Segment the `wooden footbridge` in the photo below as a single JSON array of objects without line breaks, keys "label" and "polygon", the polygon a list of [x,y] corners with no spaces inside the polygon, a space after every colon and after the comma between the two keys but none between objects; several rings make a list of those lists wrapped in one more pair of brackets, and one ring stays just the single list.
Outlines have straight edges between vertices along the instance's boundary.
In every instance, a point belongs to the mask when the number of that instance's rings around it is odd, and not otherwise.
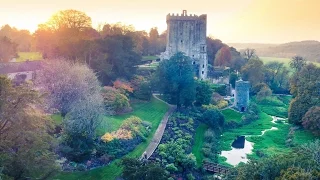
[{"label": "wooden footbridge", "polygon": [[219,174],[224,174],[224,175],[228,173],[229,169],[228,167],[215,163],[207,162],[208,161],[203,161],[203,169],[208,171],[211,172]]}]

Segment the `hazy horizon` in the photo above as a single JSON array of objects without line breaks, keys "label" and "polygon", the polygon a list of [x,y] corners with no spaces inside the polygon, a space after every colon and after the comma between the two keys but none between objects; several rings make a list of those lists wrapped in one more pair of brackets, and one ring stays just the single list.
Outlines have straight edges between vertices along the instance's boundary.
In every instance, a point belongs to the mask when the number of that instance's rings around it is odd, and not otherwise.
[{"label": "hazy horizon", "polygon": [[148,32],[152,27],[158,27],[160,33],[166,29],[166,14],[171,13],[180,14],[185,8],[189,14],[208,14],[207,35],[221,40],[226,43],[253,43],[278,44],[296,41],[313,40],[320,41],[320,33],[317,32],[320,27],[319,19],[320,13],[317,9],[320,5],[320,1],[314,0],[230,0],[223,1],[211,0],[200,0],[195,3],[178,0],[172,2],[168,0],[162,0],[148,1],[144,0],[130,1],[123,0],[102,2],[98,0],[93,0],[84,2],[55,0],[55,2],[44,0],[30,0],[26,2],[23,0],[1,1],[0,12],[0,22],[0,26],[8,24],[19,29],[26,29],[33,32],[37,29],[38,24],[46,22],[52,15],[60,10],[70,9],[74,9],[82,11],[92,18],[93,27],[97,28],[98,24],[123,22],[123,24],[132,25],[138,30],[144,30]]}]

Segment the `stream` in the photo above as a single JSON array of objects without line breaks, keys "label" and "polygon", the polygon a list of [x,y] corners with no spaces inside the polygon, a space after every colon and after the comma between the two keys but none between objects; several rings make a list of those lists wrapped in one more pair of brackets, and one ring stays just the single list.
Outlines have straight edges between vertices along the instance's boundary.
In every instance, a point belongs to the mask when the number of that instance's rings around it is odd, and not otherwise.
[{"label": "stream", "polygon": [[[278,130],[278,128],[276,127],[272,127],[269,129],[262,130],[260,135],[243,135],[236,137],[238,138],[234,140],[231,146],[232,149],[228,151],[221,151],[221,156],[225,157],[226,159],[226,163],[230,164],[234,166],[238,165],[241,162],[246,163],[248,160],[247,155],[252,153],[253,149],[254,143],[247,140],[246,141],[246,137],[255,136],[263,136],[267,131]],[[272,123],[275,124],[280,121],[286,124],[285,119],[286,121],[286,119],[274,116],[270,116],[272,117]]]}]

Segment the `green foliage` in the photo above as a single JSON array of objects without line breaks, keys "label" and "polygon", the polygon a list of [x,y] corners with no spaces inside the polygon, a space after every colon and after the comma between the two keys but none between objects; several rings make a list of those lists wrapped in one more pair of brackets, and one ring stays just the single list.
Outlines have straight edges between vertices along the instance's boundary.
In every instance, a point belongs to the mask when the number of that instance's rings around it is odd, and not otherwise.
[{"label": "green foliage", "polygon": [[265,81],[272,90],[274,93],[287,94],[288,94],[289,90],[289,81],[290,77],[289,76],[290,74],[288,68],[283,65],[285,64],[278,62],[275,61],[267,63],[264,67]]},{"label": "green foliage", "polygon": [[272,94],[272,90],[268,87],[264,87],[262,88],[261,88],[259,92],[257,94],[257,99],[262,99],[268,97],[270,97]]},{"label": "green foliage", "polygon": [[299,167],[291,167],[285,170],[281,170],[281,172],[280,177],[277,177],[276,180],[288,180],[305,179],[318,179],[316,178],[320,177],[320,172],[315,170],[311,171],[306,171],[306,170]]},{"label": "green foliage", "polygon": [[191,106],[195,98],[195,82],[194,77],[193,66],[190,58],[186,56],[183,53],[179,52],[169,59],[170,60],[161,61],[156,73],[157,75],[157,82],[160,91],[170,103],[176,104],[178,107],[185,106]]},{"label": "green foliage", "polygon": [[235,83],[238,79],[238,75],[235,73],[231,73],[229,77],[229,82],[232,86],[232,88],[235,88]]},{"label": "green foliage", "polygon": [[103,88],[101,93],[103,98],[104,104],[106,111],[110,114],[118,114],[130,108],[129,100],[127,96],[121,93],[120,91],[113,87],[107,86],[103,87]]},{"label": "green foliage", "polygon": [[295,56],[291,58],[290,64],[289,62],[291,68],[296,69],[294,70],[298,72],[307,64],[305,59],[303,57],[299,56]]},{"label": "green foliage", "polygon": [[108,36],[104,39],[99,39],[96,43],[100,50],[103,55],[98,57],[94,59],[90,66],[96,71],[99,72],[99,79],[103,85],[107,85],[113,80],[119,78],[123,78],[128,80],[131,79],[136,72],[138,63],[139,65],[142,57],[138,53],[134,51],[135,45],[132,37],[128,35],[114,35],[112,36]]},{"label": "green foliage", "polygon": [[[319,173],[320,167],[318,163],[314,159],[310,158],[310,153],[298,149],[297,151],[287,154],[278,155],[260,159],[261,160],[252,160],[245,164],[240,165],[229,173],[227,177],[229,179],[237,179],[241,180],[250,179],[257,179],[255,178],[264,179],[295,179],[300,177],[303,179],[307,177],[311,177],[311,179],[316,178]],[[313,149],[312,152],[314,151],[318,153],[318,149],[316,150]]]},{"label": "green foliage", "polygon": [[227,123],[232,121],[240,123],[241,121],[242,114],[232,109],[226,109],[221,111],[225,118],[225,120]]},{"label": "green foliage", "polygon": [[310,108],[313,106],[318,106],[320,103],[319,89],[320,73],[320,68],[312,64],[309,64],[305,66],[299,71],[294,75],[291,81],[291,93],[296,97],[291,101],[289,109],[288,118],[290,123],[298,124],[302,124],[302,119],[305,114],[308,110]]},{"label": "green foliage", "polygon": [[195,104],[196,106],[207,105],[210,103],[211,96],[213,91],[211,87],[210,86],[209,82],[205,81],[196,81],[196,100]]},{"label": "green foliage", "polygon": [[319,136],[320,134],[320,106],[314,106],[310,108],[303,117],[302,122],[303,120],[302,126],[303,124],[304,128],[310,131],[314,134]]},{"label": "green foliage", "polygon": [[176,167],[175,166],[173,163],[169,163],[171,164],[167,164],[165,168],[167,168],[165,169],[172,173],[178,171],[178,168]]},{"label": "green foliage", "polygon": [[0,160],[1,172],[6,177],[16,179],[24,179],[28,177],[33,179],[44,178],[51,173],[58,170],[58,166],[55,162],[56,156],[53,151],[56,146],[56,140],[50,135],[53,131],[53,123],[49,117],[36,107],[42,107],[41,100],[41,96],[31,87],[26,84],[14,87],[9,79],[0,75],[0,138]]},{"label": "green foliage", "polygon": [[214,129],[218,131],[221,131],[224,125],[225,119],[222,113],[217,109],[210,109],[206,111],[203,114],[202,118],[199,120],[201,121],[209,126],[209,127]]},{"label": "green foliage", "polygon": [[259,83],[263,82],[264,78],[263,69],[263,63],[261,60],[257,59],[250,59],[246,65],[242,67],[241,71],[242,75],[242,79],[248,81],[250,81],[251,85],[254,86]]},{"label": "green foliage", "polygon": [[155,163],[145,163],[140,161],[140,160],[132,158],[126,158],[122,159],[121,164],[124,168],[122,175],[122,177],[126,180],[136,180],[138,179],[147,180],[151,179],[156,180],[162,180],[167,178],[166,172],[165,171],[159,164]]},{"label": "green foliage", "polygon": [[142,76],[135,76],[131,81],[131,83],[133,87],[134,91],[133,92],[134,97],[138,99],[145,100],[149,101],[151,99],[152,95],[151,83],[148,81]]},{"label": "green foliage", "polygon": [[7,37],[6,36],[2,37],[0,35],[0,47],[1,45],[0,54],[0,62],[7,62],[11,60],[12,58],[17,57],[17,44],[13,42]]}]

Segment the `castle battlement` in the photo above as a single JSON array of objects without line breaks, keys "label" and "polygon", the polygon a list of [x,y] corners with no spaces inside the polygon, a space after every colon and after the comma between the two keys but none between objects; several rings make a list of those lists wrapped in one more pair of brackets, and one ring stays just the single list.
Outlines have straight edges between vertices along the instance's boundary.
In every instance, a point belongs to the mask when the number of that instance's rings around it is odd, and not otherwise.
[{"label": "castle battlement", "polygon": [[207,75],[208,60],[207,59],[206,35],[207,15],[203,14],[199,16],[192,14],[188,15],[186,10],[183,10],[181,14],[169,14],[166,16],[167,28],[167,40],[166,51],[161,54],[161,60],[168,59],[178,52],[183,52],[187,56],[188,56],[192,59],[192,63],[195,65],[199,79],[206,79]]},{"label": "castle battlement", "polygon": [[180,14],[177,13],[177,14],[172,13],[171,15],[170,13],[166,16],[166,20],[168,21],[173,20],[184,20],[182,21],[189,20],[201,20],[206,21],[207,17],[207,15],[205,14],[200,15],[200,16],[193,14],[188,15],[186,10],[182,10],[184,11]]}]

